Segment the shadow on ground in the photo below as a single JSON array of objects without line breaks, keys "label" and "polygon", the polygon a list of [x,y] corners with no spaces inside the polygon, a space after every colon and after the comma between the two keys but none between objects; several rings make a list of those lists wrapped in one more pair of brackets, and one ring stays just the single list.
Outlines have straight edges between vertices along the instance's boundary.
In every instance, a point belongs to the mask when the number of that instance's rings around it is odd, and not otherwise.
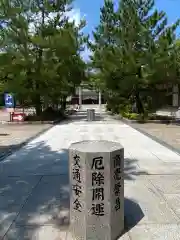
[{"label": "shadow on ground", "polygon": [[131,229],[137,225],[143,218],[145,216],[140,206],[135,200],[131,199],[125,198],[125,203],[124,201],[125,207],[124,205],[125,219],[125,232],[129,231]]},{"label": "shadow on ground", "polygon": [[124,161],[124,179],[127,180],[133,180],[138,176],[142,175],[146,175],[149,174],[145,171],[140,171],[140,170],[137,165],[137,160],[128,158],[125,158]]},{"label": "shadow on ground", "polygon": [[[52,234],[58,234],[59,229],[67,228],[69,221],[69,200],[70,192],[68,170],[68,158],[67,149],[64,149],[57,151],[52,150],[45,142],[39,142],[39,145],[27,145],[7,158],[0,162],[0,239],[13,240],[33,239],[52,239],[51,236],[47,238],[48,232]],[[126,230],[134,226],[144,216],[137,203],[129,199],[125,199],[125,210]],[[125,180],[134,180],[139,175],[144,174],[136,168],[136,160],[126,159],[124,165]],[[133,219],[131,214],[129,213],[133,213]],[[3,237],[6,233],[6,238]]]},{"label": "shadow on ground", "polygon": [[19,149],[23,146],[24,146],[24,143],[22,143],[18,144],[4,145],[2,145],[0,147],[0,161],[1,161],[6,157]]}]

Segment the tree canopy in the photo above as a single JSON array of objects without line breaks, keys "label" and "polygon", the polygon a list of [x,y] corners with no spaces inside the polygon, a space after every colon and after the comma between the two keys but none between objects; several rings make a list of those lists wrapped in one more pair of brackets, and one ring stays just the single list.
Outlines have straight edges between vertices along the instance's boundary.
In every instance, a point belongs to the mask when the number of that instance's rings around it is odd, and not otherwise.
[{"label": "tree canopy", "polygon": [[[88,41],[88,37],[83,32],[86,22],[82,19],[78,25],[68,17],[73,5],[73,0],[33,0],[29,1],[25,0],[1,0],[0,5],[0,86],[1,92],[6,91],[13,92],[22,104],[29,104],[35,106],[37,115],[40,115],[43,107],[51,105],[65,107],[67,96],[74,94],[75,88],[85,81],[96,88],[101,89],[109,103],[117,109],[120,102],[124,104],[135,101],[139,112],[144,113],[144,104],[142,100],[142,91],[157,89],[159,85],[179,83],[180,77],[180,46],[179,41],[176,37],[176,30],[179,26],[180,20],[169,26],[166,12],[155,9],[155,0],[124,0],[118,1],[118,6],[114,6],[113,1],[105,0],[103,6],[100,10],[100,20],[99,24],[93,32],[93,41]],[[88,65],[82,58],[82,52],[87,43],[92,55]]]},{"label": "tree canopy", "polygon": [[83,51],[83,46],[87,39],[81,32],[86,23],[83,19],[78,26],[74,21],[70,21],[68,17],[68,13],[72,8],[72,1],[68,0],[59,0],[55,1],[43,0],[34,0],[30,1],[22,0],[4,0],[0,3],[1,43],[0,68],[1,74],[1,80],[4,90],[14,92],[21,101],[27,101],[35,106],[37,115],[41,113],[43,103],[48,103],[57,104],[61,101],[65,102],[66,98],[74,92],[74,88],[81,83],[85,77],[86,64],[81,57],[81,51]]},{"label": "tree canopy", "polygon": [[144,112],[144,108],[140,96],[140,89],[154,87],[158,84],[178,81],[177,70],[177,60],[175,43],[176,37],[175,32],[180,23],[178,19],[173,25],[169,26],[167,17],[165,12],[156,10],[154,0],[121,0],[116,10],[113,1],[105,0],[104,5],[100,11],[100,22],[99,24],[93,33],[94,38],[94,42],[89,44],[93,53],[91,58],[92,62],[92,66],[100,72],[101,80],[104,84],[101,84],[114,106],[116,101],[122,101],[121,97],[124,96],[124,99],[128,100],[132,95],[137,103],[138,111],[140,112]]}]

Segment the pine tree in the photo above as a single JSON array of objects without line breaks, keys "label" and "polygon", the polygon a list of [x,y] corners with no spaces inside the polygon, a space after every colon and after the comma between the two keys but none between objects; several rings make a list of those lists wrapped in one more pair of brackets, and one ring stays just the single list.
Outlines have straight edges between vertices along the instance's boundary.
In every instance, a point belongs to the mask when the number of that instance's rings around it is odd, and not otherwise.
[{"label": "pine tree", "polygon": [[86,39],[80,30],[85,26],[85,22],[81,21],[80,25],[76,27],[75,22],[70,22],[67,16],[67,12],[71,10],[71,0],[59,0],[55,1],[43,0],[35,0],[31,1],[21,0],[3,0],[0,4],[0,15],[2,43],[1,48],[7,61],[1,61],[1,67],[5,76],[1,76],[7,90],[12,91],[17,93],[18,97],[29,101],[35,106],[37,115],[41,114],[43,102],[58,104],[63,98],[63,106],[66,98],[73,90],[76,85],[80,84],[84,76],[85,64],[82,60],[80,54],[83,45]]},{"label": "pine tree", "polygon": [[[130,95],[134,95],[136,100],[139,112],[144,112],[144,108],[141,99],[140,94],[141,88],[146,88],[153,83],[157,83],[159,81],[158,76],[159,69],[164,70],[164,78],[169,79],[173,74],[173,70],[170,66],[172,61],[170,52],[175,38],[175,31],[180,22],[178,21],[170,27],[167,27],[167,17],[164,11],[160,11],[160,12],[155,9],[153,0],[121,0],[117,10],[115,10],[112,1],[105,1],[104,6],[101,10],[101,21],[94,34],[94,38],[95,42],[92,48],[94,52],[92,59],[95,68],[98,68],[102,73],[102,80],[105,81],[107,90],[112,90],[116,98],[120,95],[124,95],[127,99]],[[162,77],[160,81],[164,81]]]}]

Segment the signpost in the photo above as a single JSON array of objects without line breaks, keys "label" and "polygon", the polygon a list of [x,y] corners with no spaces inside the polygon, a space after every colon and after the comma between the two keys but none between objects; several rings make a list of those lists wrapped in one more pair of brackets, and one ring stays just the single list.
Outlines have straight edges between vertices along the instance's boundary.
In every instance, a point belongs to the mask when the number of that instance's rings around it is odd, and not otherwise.
[{"label": "signpost", "polygon": [[10,114],[10,121],[12,121],[12,114],[14,111],[15,104],[15,100],[13,94],[11,93],[5,93],[4,95],[4,99],[5,107]]},{"label": "signpost", "polygon": [[12,121],[15,122],[23,122],[25,117],[25,114],[23,113],[13,113],[12,116]]}]

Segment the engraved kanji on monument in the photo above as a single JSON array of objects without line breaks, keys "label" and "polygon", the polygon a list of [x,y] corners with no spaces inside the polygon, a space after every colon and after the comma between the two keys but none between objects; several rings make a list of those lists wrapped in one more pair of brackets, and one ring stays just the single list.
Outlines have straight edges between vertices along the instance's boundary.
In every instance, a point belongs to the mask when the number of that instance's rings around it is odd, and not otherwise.
[{"label": "engraved kanji on monument", "polygon": [[70,203],[70,231],[73,239],[82,240],[116,240],[122,233],[124,229],[124,153],[124,148],[119,143],[107,141],[82,141],[71,145],[69,149],[70,177],[71,194]]}]

